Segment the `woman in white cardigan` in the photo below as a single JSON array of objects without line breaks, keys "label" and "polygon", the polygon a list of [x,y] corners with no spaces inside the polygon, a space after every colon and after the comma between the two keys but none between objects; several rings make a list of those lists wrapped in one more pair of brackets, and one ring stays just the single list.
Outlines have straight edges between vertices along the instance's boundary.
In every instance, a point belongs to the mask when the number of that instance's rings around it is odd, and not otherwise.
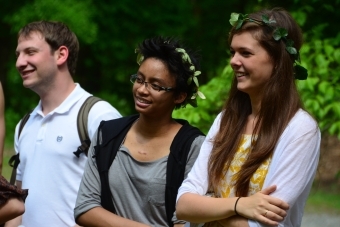
[{"label": "woman in white cardigan", "polygon": [[[305,69],[298,64],[299,56],[299,50],[302,44],[302,34],[300,29],[288,12],[281,8],[275,8],[271,10],[264,10],[247,15],[232,14],[230,21],[233,26],[229,36],[229,41],[232,58],[230,63],[235,75],[229,95],[223,110],[216,118],[202,146],[199,156],[187,178],[180,187],[177,199],[177,217],[194,223],[207,223],[203,226],[238,226],[242,227],[265,226],[300,226],[306,201],[316,172],[320,150],[320,131],[314,119],[303,109],[295,83],[295,79],[306,79],[307,73]],[[212,192],[210,197],[205,195]]]}]

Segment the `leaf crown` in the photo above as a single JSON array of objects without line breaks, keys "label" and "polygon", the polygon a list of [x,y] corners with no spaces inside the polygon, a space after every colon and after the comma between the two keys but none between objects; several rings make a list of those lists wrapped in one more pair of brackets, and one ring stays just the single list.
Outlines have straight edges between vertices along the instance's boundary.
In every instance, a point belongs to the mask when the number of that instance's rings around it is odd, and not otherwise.
[{"label": "leaf crown", "polygon": [[269,27],[273,29],[273,36],[274,40],[278,41],[282,40],[285,44],[286,46],[286,50],[289,54],[293,55],[295,60],[293,64],[294,64],[294,66],[295,74],[294,72],[295,79],[303,80],[307,80],[308,74],[307,69],[300,65],[300,58],[299,53],[294,46],[294,41],[288,38],[287,39],[288,33],[287,29],[281,27],[277,27],[273,25],[277,23],[276,22],[275,20],[268,17],[270,16],[266,15],[262,15],[262,20],[260,20],[253,18],[249,18],[248,14],[244,14],[232,13],[229,21],[232,26],[237,30],[241,28],[245,22],[251,22],[255,23],[259,25],[264,25]]},{"label": "leaf crown", "polygon": [[[189,71],[193,73],[189,77],[186,84],[192,88],[192,92],[191,96],[186,98],[184,102],[185,103],[189,104],[194,107],[197,107],[197,97],[201,97],[199,98],[204,99],[206,98],[203,93],[199,90],[199,83],[197,78],[201,73],[201,71],[196,70],[194,65],[191,60],[190,56],[187,53],[185,49],[181,48],[175,48],[175,51],[181,54],[182,62],[189,65]],[[135,53],[137,53],[137,62],[139,66],[143,61],[144,60],[144,56],[142,55],[138,49],[135,49]]]}]

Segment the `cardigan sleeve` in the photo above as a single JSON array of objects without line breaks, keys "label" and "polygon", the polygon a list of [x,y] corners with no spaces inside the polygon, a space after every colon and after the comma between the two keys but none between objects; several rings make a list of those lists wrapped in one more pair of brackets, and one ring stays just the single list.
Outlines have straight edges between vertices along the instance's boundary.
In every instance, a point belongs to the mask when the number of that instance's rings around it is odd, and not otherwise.
[{"label": "cardigan sleeve", "polygon": [[[270,195],[288,203],[290,207],[284,220],[278,226],[299,226],[301,223],[305,204],[309,194],[314,178],[318,164],[320,152],[320,145],[321,137],[319,129],[316,122],[309,114],[302,110],[299,110],[293,118],[283,133],[278,142],[274,151],[273,158],[266,177],[263,188],[273,185],[277,185],[277,190]],[[265,226],[257,222],[249,220],[249,226],[254,227]]]},{"label": "cardigan sleeve", "polygon": [[208,189],[208,163],[210,155],[212,148],[212,140],[215,135],[219,129],[221,113],[216,118],[207,135],[201,147],[200,152],[192,168],[187,177],[183,182],[179,190],[177,197],[177,202],[181,195],[187,193],[193,193],[201,195],[205,195]]}]

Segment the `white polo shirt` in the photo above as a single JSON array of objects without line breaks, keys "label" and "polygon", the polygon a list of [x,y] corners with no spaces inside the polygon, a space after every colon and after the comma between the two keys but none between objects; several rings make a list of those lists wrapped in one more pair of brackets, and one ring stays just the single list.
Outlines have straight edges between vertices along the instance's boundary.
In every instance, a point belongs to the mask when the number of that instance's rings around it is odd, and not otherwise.
[{"label": "white polo shirt", "polygon": [[[41,226],[58,227],[66,226],[70,227],[75,225],[73,214],[76,198],[87,157],[82,153],[78,159],[73,153],[80,144],[77,128],[77,114],[83,102],[91,95],[77,84],[75,90],[65,99],[63,103],[54,110],[45,116],[42,111],[41,101],[33,111],[29,119],[25,125],[18,140],[18,124],[15,131],[15,150],[20,153],[20,163],[17,170],[17,180],[22,182],[22,189],[29,189],[29,194],[25,203],[25,211],[22,224],[26,227],[37,227]],[[100,123],[103,120],[113,119],[121,117],[118,111],[105,101],[100,101],[94,105],[90,111],[88,118],[89,137],[92,138]]]}]

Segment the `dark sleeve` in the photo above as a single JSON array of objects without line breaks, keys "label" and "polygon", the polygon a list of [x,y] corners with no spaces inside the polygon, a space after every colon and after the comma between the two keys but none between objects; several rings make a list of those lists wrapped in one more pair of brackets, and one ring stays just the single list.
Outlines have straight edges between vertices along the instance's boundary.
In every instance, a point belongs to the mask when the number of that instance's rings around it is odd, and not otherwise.
[{"label": "dark sleeve", "polygon": [[6,203],[10,198],[21,198],[24,202],[28,194],[28,190],[26,189],[19,189],[14,185],[10,184],[3,176],[0,176],[0,205],[2,205]]}]

